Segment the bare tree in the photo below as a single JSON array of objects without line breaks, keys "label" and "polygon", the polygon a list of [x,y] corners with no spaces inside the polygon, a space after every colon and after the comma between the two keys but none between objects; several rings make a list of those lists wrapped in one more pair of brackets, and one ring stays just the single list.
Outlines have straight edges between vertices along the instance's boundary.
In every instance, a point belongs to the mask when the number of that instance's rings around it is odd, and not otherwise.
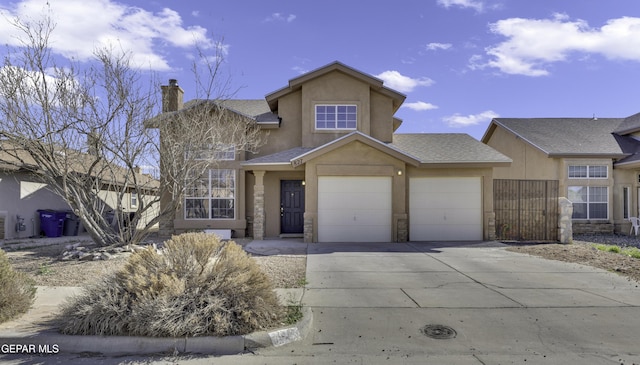
[{"label": "bare tree", "polygon": [[[211,95],[221,83],[215,81],[222,59],[217,57],[204,63],[209,79],[197,81],[199,85],[205,85],[206,99],[195,103],[181,112],[159,114],[157,83],[152,73],[133,66],[129,54],[109,48],[96,49],[94,61],[83,63],[70,61],[63,64],[52,53],[49,40],[55,28],[50,16],[41,21],[29,22],[16,19],[13,24],[22,32],[21,45],[7,50],[0,76],[0,149],[4,162],[13,164],[34,175],[68,203],[96,243],[102,246],[116,246],[140,242],[161,220],[173,216],[183,197],[186,182],[199,176],[215,159],[217,150],[222,151],[232,146],[238,150],[253,150],[261,144],[263,135],[250,119],[220,109],[221,102],[211,101]],[[162,183],[151,176],[140,172],[140,166],[159,166],[163,169]],[[128,213],[123,204],[132,193],[136,195],[137,207]],[[195,151],[208,146],[209,160],[202,159]],[[162,125],[161,129],[149,129],[149,120]],[[196,66],[193,76],[200,77]]]}]

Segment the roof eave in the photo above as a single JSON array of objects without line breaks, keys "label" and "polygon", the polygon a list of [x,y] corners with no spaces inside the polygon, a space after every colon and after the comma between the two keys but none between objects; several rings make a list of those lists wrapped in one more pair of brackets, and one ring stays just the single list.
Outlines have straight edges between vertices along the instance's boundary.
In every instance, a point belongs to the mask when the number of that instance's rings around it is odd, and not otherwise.
[{"label": "roof eave", "polygon": [[422,162],[419,167],[422,168],[484,168],[503,167],[507,167],[511,166],[512,162],[510,161],[458,161],[454,162],[450,161],[442,161],[440,162]]}]

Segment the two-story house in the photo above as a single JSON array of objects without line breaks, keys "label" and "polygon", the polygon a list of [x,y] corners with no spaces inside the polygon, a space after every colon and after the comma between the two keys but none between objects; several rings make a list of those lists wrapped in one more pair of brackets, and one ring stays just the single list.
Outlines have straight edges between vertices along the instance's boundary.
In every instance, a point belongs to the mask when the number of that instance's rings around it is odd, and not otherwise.
[{"label": "two-story house", "polygon": [[509,157],[514,161],[509,167],[497,167],[494,171],[494,179],[533,180],[544,180],[556,182],[558,196],[567,197],[573,204],[572,226],[574,234],[591,233],[609,234],[616,232],[628,234],[630,230],[629,218],[639,215],[640,181],[640,113],[626,118],[497,118],[492,121],[481,141]]},{"label": "two-story house", "polygon": [[[186,196],[169,225],[175,233],[190,230],[231,229],[235,237],[252,236],[256,239],[284,236],[301,236],[307,242],[372,242],[458,240],[484,240],[493,238],[493,168],[510,165],[511,159],[465,134],[395,134],[402,121],[393,116],[404,102],[405,95],[384,86],[383,81],[338,62],[334,62],[290,80],[286,86],[266,95],[265,100],[228,100],[223,105],[229,111],[247,117],[269,132],[268,141],[256,154],[242,153],[231,155],[224,165],[218,164],[209,171],[208,189],[186,189],[201,192],[199,196]],[[175,83],[163,87],[165,110],[176,112],[182,108],[183,90]]]}]

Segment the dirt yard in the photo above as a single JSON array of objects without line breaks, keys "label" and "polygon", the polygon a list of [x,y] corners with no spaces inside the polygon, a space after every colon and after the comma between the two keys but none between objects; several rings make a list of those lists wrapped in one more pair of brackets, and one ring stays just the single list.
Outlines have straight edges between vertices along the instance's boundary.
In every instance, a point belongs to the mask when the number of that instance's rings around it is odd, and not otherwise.
[{"label": "dirt yard", "polygon": [[[41,247],[16,250],[7,249],[7,254],[14,268],[29,274],[39,286],[83,286],[92,282],[96,277],[106,275],[119,269],[132,253],[125,253],[119,254],[108,260],[90,261],[72,260],[64,261],[60,260],[61,254],[65,251],[65,247],[69,243],[61,243]],[[303,287],[306,274],[306,255],[283,255],[281,256],[254,256],[254,258],[264,271],[272,280],[274,287],[281,288]]]}]

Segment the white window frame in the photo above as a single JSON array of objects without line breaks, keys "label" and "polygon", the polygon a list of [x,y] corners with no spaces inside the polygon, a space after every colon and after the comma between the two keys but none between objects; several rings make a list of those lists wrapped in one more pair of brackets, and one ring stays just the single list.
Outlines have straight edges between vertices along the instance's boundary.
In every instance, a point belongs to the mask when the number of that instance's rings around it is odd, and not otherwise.
[{"label": "white window frame", "polygon": [[[609,220],[609,187],[605,186],[568,186],[568,195],[571,201],[571,192],[585,188],[587,189],[586,196],[586,201],[572,201],[574,208],[574,215],[577,211],[576,207],[580,204],[586,204],[586,217],[576,217],[578,218],[572,216],[572,220]],[[597,217],[595,218],[591,216],[591,209],[590,209],[593,204],[606,204],[606,217]],[[605,189],[605,201],[592,201],[591,190],[595,188],[600,189]]]},{"label": "white window frame", "polygon": [[130,208],[134,209],[138,207],[138,195],[137,191],[133,190],[130,193]]},{"label": "white window frame", "polygon": [[[356,130],[358,123],[358,108],[356,104],[316,104],[314,108],[315,124],[315,130]],[[319,121],[317,116],[320,114],[319,107],[334,107],[336,112],[332,113],[335,117],[333,121],[333,127],[326,127],[328,126],[320,127],[318,125]],[[345,126],[340,128],[341,119],[339,119],[339,115],[344,114],[346,118],[350,115],[354,115],[355,119],[353,121],[349,119],[344,120]],[[339,107],[354,108],[353,114],[347,110],[343,113],[339,113]],[[351,122],[356,124],[352,127],[347,125]]]},{"label": "white window frame", "polygon": [[[183,212],[185,220],[234,220],[237,214],[237,195],[236,193],[237,173],[235,169],[209,169],[202,178],[191,181],[193,188],[188,187],[189,182],[186,182],[184,204]],[[229,186],[216,186],[216,181],[220,181],[224,177],[232,177]],[[231,210],[231,216],[214,215],[213,212],[217,209],[227,211]],[[218,204],[222,201],[231,201],[232,208],[220,208]],[[199,201],[201,203],[201,207],[189,206]],[[200,214],[194,214],[189,212],[190,209],[194,211],[200,210]],[[200,182],[200,187],[195,185]],[[192,194],[195,190],[196,194]],[[189,201],[193,201],[190,205]]]},{"label": "white window frame", "polygon": [[[568,168],[567,175],[569,179],[608,179],[608,165],[569,165]],[[605,168],[605,177],[599,176],[591,176],[596,173],[597,169],[602,169],[600,168]],[[584,174],[580,174],[580,176],[575,176],[575,173],[578,168],[584,168]]]},{"label": "white window frame", "polygon": [[623,192],[622,196],[623,202],[622,206],[623,210],[623,219],[627,219],[631,217],[631,187],[627,186],[623,186]]}]

